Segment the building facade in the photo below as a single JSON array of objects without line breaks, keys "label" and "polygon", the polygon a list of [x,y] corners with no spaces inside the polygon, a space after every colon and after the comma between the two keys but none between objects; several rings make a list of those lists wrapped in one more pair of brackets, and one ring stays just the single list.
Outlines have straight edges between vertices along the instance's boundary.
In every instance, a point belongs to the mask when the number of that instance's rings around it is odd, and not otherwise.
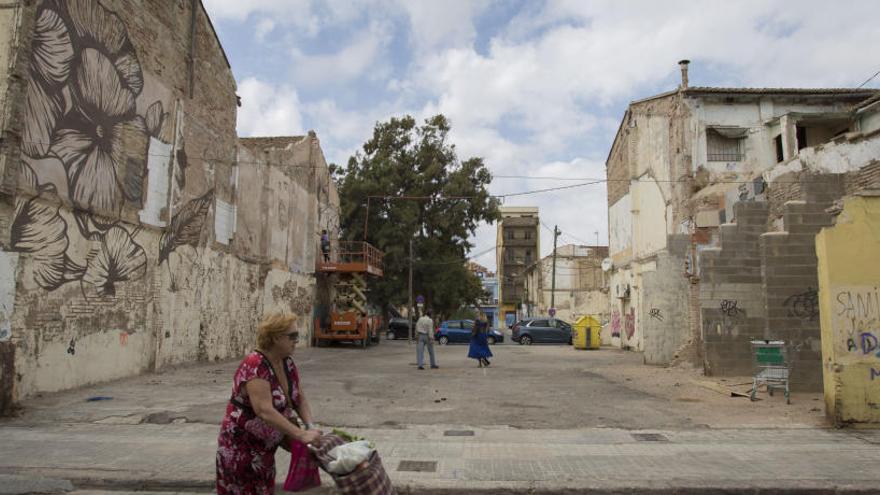
[{"label": "building facade", "polygon": [[546,316],[551,306],[556,308],[556,317],[570,323],[585,315],[595,316],[599,321],[605,321],[609,318],[608,307],[606,275],[601,266],[602,262],[608,255],[608,246],[590,246],[569,244],[557,248],[555,274],[555,298],[553,288],[554,262],[552,253],[529,266],[525,275],[526,298],[529,302],[528,316]]},{"label": "building facade", "polygon": [[540,257],[540,226],[538,207],[500,207],[501,219],[497,224],[496,249],[496,262],[499,293],[499,322],[497,326],[510,326],[525,314],[522,308],[527,304],[525,286],[525,269]]},{"label": "building facade", "polygon": [[750,339],[755,337],[784,338],[793,348],[796,387],[814,390],[822,387],[818,315],[814,308],[817,279],[814,234],[831,220],[825,210],[849,188],[872,186],[870,154],[840,160],[833,166],[804,165],[821,149],[854,141],[862,143],[870,133],[855,108],[876,95],[875,89],[689,88],[686,61],[682,61],[682,83],[678,89],[629,104],[607,159],[610,268],[609,294],[611,314],[609,336],[615,345],[644,352],[646,364],[666,364],[683,358],[701,364],[709,375],[746,375],[751,372]]},{"label": "building facade", "polygon": [[320,227],[335,227],[338,202],[316,135],[285,139],[283,143],[239,141],[235,131],[237,97],[234,76],[211,23],[200,2],[146,2],[135,5],[119,0],[13,2],[0,10],[0,86],[2,134],[0,160],[0,410],[35,393],[62,390],[188,362],[238,357],[254,345],[256,325],[265,312],[283,310],[300,315],[300,331],[308,335],[315,293],[314,260]]}]

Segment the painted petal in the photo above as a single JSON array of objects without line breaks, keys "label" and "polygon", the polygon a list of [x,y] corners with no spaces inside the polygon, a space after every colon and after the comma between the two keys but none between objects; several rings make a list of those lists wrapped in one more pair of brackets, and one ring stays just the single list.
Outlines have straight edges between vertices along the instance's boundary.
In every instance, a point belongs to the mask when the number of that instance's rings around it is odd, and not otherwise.
[{"label": "painted petal", "polygon": [[53,156],[42,159],[33,159],[25,155],[21,158],[28,165],[35,177],[37,188],[40,191],[52,187],[60,198],[69,198],[68,179],[66,171],[61,160]]},{"label": "painted petal", "polygon": [[116,14],[107,10],[97,0],[67,0],[67,7],[77,33],[80,37],[92,39],[111,54],[117,54],[129,40],[124,25]]},{"label": "painted petal", "polygon": [[116,59],[114,64],[122,79],[129,89],[136,95],[140,94],[143,88],[144,83],[140,65],[137,59],[133,53],[127,53]]},{"label": "painted petal", "polygon": [[73,92],[83,111],[96,124],[108,126],[107,118],[116,118],[132,114],[135,108],[134,94],[121,83],[120,76],[112,62],[100,52],[91,48],[86,48],[81,53],[79,66],[75,70],[74,77]]},{"label": "painted petal", "polygon": [[40,83],[32,77],[28,77],[25,106],[24,127],[22,139],[22,148],[24,153],[32,157],[41,157],[46,155],[49,149],[57,121],[61,113],[61,102],[58,97],[48,94]]},{"label": "painted petal", "polygon": [[89,260],[82,280],[97,287],[99,294],[104,295],[111,295],[115,293],[114,284],[118,282],[139,279],[146,274],[147,257],[142,247],[136,243],[125,229],[119,226],[114,226],[104,236],[104,241],[101,246]]},{"label": "painted petal", "polygon": [[59,129],[54,136],[50,153],[60,159],[67,169],[69,177],[73,176],[78,164],[90,153],[95,143],[90,136],[76,129]]},{"label": "painted petal", "polygon": [[127,199],[141,207],[143,192],[143,185],[146,172],[147,153],[149,145],[149,138],[146,131],[143,120],[139,115],[131,120],[116,124],[113,129],[112,152],[112,157],[118,172],[117,178],[120,182],[120,186]]},{"label": "painted petal", "polygon": [[18,199],[16,207],[17,214],[13,222],[11,234],[12,250],[33,254],[35,281],[42,287],[48,290],[54,289],[64,283],[65,254],[68,244],[66,233],[66,223],[58,214],[58,207],[43,203],[36,199],[27,200]]},{"label": "painted petal", "polygon": [[68,31],[62,19],[53,9],[43,9],[36,22],[32,42],[31,66],[35,73],[48,83],[55,85],[63,84],[67,79],[74,53]]},{"label": "painted petal", "polygon": [[145,117],[145,121],[146,127],[150,135],[158,139],[162,129],[162,125],[166,114],[163,113],[163,103],[159,100],[148,107]]},{"label": "painted petal", "polygon": [[88,156],[81,164],[75,174],[73,182],[73,200],[75,204],[92,212],[109,213],[117,213],[123,202],[122,195],[116,180],[115,164],[110,154],[103,151],[99,147],[95,147]]}]

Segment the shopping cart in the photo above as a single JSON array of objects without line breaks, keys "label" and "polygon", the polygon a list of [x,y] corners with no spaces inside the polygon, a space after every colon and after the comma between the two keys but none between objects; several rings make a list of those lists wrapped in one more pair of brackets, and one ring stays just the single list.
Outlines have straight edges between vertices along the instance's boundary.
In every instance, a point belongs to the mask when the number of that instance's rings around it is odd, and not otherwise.
[{"label": "shopping cart", "polygon": [[761,385],[766,385],[768,393],[772,397],[774,389],[783,389],[787,404],[790,404],[790,388],[789,384],[790,370],[790,363],[787,348],[784,341],[778,340],[751,340],[753,363],[753,385],[750,395],[752,401],[756,400],[757,389]]}]

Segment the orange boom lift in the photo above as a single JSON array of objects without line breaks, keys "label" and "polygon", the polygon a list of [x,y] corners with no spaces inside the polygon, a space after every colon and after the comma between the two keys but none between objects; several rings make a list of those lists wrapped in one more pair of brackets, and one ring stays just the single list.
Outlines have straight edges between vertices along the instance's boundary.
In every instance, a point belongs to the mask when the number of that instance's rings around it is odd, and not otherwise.
[{"label": "orange boom lift", "polygon": [[371,343],[378,344],[383,322],[381,315],[371,313],[367,301],[368,277],[383,277],[383,252],[366,242],[354,241],[338,241],[331,250],[328,262],[321,256],[317,262],[316,271],[331,277],[335,292],[332,309],[327,319],[315,318],[316,342],[318,346],[331,341],[350,341],[365,348]]}]

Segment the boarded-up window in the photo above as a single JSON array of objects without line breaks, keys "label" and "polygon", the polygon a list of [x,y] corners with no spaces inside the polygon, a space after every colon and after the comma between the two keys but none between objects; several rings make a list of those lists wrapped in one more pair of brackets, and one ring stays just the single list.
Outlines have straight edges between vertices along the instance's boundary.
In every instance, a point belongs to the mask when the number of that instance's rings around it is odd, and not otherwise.
[{"label": "boarded-up window", "polygon": [[737,161],[742,161],[743,157],[743,148],[742,143],[745,131],[739,129],[730,131],[715,129],[707,129],[707,161],[722,161],[726,162]]},{"label": "boarded-up window", "polygon": [[217,198],[215,208],[215,234],[217,242],[228,245],[234,234],[235,230],[235,223],[236,209],[235,205],[228,203]]}]

